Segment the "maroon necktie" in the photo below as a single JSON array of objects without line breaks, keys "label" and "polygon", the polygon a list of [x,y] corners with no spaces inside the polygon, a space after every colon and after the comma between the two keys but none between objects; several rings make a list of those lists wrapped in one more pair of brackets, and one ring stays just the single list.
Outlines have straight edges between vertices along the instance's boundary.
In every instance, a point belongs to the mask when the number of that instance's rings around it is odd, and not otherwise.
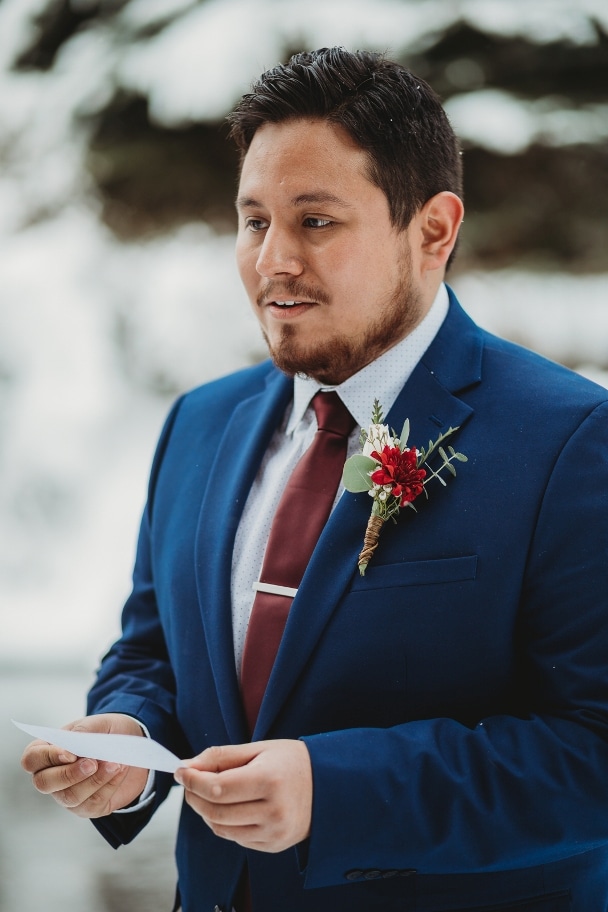
[{"label": "maroon necktie", "polygon": [[[272,523],[259,582],[296,590],[332,508],[346,458],[348,437],[356,423],[336,392],[318,392],[311,402],[316,414],[318,428],[312,443],[296,465],[282,495]],[[294,594],[277,594],[258,590],[255,597],[245,642],[241,673],[241,686],[246,715],[252,733],[281,638]]]}]

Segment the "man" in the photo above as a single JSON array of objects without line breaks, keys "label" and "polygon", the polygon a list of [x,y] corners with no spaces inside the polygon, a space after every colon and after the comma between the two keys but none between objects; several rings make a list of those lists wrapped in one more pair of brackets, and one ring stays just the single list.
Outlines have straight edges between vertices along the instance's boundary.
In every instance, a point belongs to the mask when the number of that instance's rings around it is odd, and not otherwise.
[{"label": "man", "polygon": [[[191,762],[174,777],[186,788],[176,852],[183,912],[252,908],[257,912],[350,912],[454,909],[599,912],[608,908],[608,394],[604,390],[473,325],[443,281],[463,216],[458,145],[436,96],[420,79],[378,55],[333,48],[300,55],[264,74],[230,117],[241,155],[237,256],[240,273],[273,360],[207,385],[180,399],[167,421],[154,462],[122,637],[105,657],[89,699],[89,715],[71,728],[150,735]],[[280,499],[326,429],[314,413],[329,387],[360,427],[368,426],[376,398],[397,432],[409,418],[411,445],[421,447],[454,427],[451,442],[469,458],[445,486],[430,478],[425,497],[387,526],[364,576],[356,567],[372,503],[366,494],[341,493],[297,585],[267,578],[261,562],[298,559],[321,493],[308,494],[293,520],[296,531],[267,541],[279,525]],[[173,777],[139,770],[75,757],[53,746],[34,741],[22,760],[38,789],[95,824],[114,846],[131,841],[166,795]],[[271,635],[257,611],[265,592],[285,615]],[[341,431],[348,455],[359,451],[359,429]],[[281,644],[269,659],[261,655],[276,632]],[[269,660],[268,679],[254,680]],[[318,456],[319,488],[326,473]]]}]

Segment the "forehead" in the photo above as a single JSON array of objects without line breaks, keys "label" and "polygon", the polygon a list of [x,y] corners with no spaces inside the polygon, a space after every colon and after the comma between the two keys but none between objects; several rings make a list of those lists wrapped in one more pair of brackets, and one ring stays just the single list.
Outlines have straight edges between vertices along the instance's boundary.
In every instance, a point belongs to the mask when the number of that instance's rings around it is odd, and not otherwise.
[{"label": "forehead", "polygon": [[341,127],[322,120],[298,119],[274,124],[265,124],[257,130],[243,161],[239,184],[238,206],[248,199],[257,199],[260,193],[280,193],[289,195],[294,199],[311,195],[334,196],[339,199],[356,196],[378,189],[368,178],[368,156]]}]

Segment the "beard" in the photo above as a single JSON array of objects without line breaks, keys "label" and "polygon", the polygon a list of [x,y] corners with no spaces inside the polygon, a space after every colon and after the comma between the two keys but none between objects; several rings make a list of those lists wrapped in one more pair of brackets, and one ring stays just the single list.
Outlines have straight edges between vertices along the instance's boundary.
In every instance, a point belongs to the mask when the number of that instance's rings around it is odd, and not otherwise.
[{"label": "beard", "polygon": [[[305,345],[298,338],[298,328],[288,324],[282,327],[278,342],[271,344],[267,334],[262,330],[271,357],[276,366],[285,373],[292,376],[298,374],[310,377],[323,384],[334,386],[340,384],[377,358],[411,332],[420,321],[424,313],[420,295],[412,282],[408,256],[402,272],[404,279],[387,299],[379,307],[379,316],[369,324],[360,336],[354,338],[346,333],[335,333]],[[310,300],[319,300],[319,294],[306,293],[301,284],[293,282],[296,287],[283,286],[288,293]]]}]

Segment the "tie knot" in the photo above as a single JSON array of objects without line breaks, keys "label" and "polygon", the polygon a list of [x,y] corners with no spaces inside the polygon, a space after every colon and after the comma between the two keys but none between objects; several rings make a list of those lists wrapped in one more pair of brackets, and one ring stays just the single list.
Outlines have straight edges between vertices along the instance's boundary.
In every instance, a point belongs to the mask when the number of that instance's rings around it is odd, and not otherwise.
[{"label": "tie knot", "polygon": [[348,437],[355,425],[355,421],[335,390],[329,392],[320,392],[315,395],[312,401],[317,420],[318,429],[334,433],[343,437]]}]

